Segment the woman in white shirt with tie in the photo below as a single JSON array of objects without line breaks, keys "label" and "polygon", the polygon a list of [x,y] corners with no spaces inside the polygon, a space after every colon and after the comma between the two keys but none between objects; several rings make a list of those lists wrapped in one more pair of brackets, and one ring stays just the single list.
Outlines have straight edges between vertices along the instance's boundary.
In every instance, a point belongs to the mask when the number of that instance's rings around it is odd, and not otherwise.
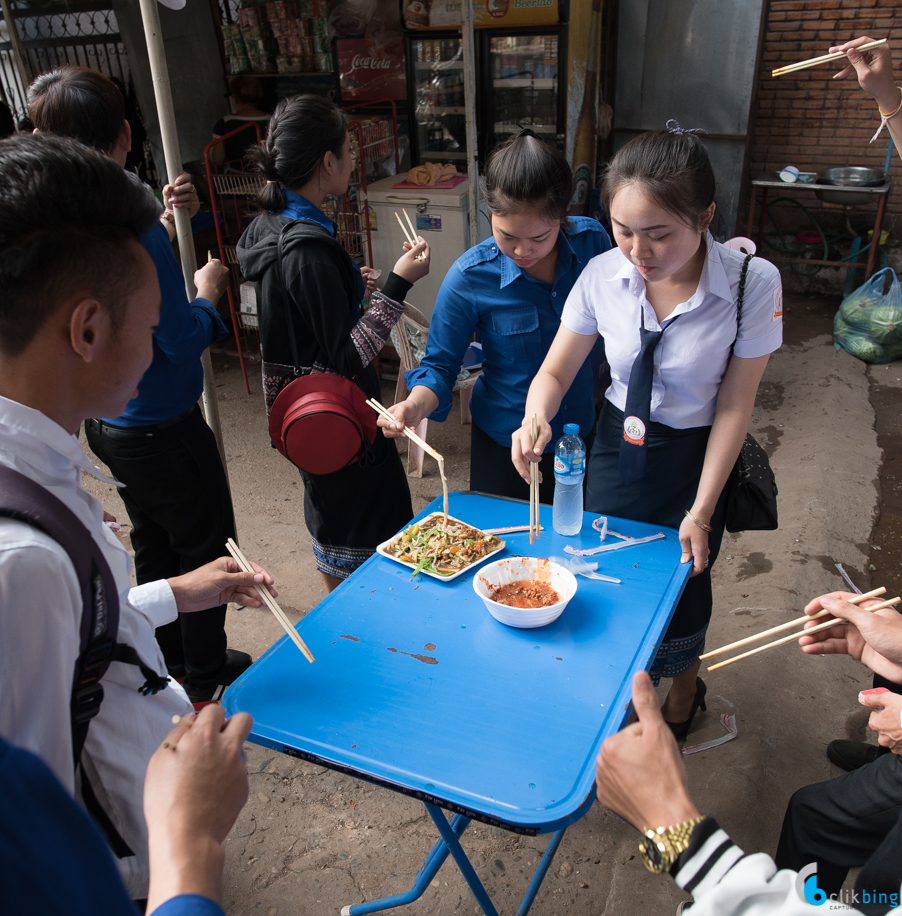
[{"label": "woman in white shirt with tie", "polygon": [[[591,260],[568,297],[557,336],[529,391],[523,425],[513,436],[512,457],[522,476],[528,480],[527,461],[537,462],[551,434],[549,424],[577,369],[601,334],[612,376],[587,469],[586,511],[679,528],[683,562],[693,561],[693,572],[650,671],[655,684],[662,676],[674,678],[662,712],[678,739],[686,736],[698,707],[704,708],[705,684],[697,675],[712,607],[710,572],[724,532],[724,487],[745,439],[758,387],[770,355],[782,343],[782,287],[777,267],[716,243],[708,230],[714,214],[715,180],[706,149],[695,134],[679,129],[647,132],[626,144],[608,165],[603,192],[617,247]],[[539,426],[538,441],[532,447],[530,425],[535,413]],[[739,328],[737,300],[745,286]]]}]

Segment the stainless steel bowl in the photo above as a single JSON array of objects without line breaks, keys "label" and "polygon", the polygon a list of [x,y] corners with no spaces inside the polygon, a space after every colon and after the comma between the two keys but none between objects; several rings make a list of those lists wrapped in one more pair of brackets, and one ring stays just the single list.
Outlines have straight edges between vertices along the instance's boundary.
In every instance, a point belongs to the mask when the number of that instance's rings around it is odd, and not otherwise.
[{"label": "stainless steel bowl", "polygon": [[875,201],[874,194],[855,190],[867,187],[879,187],[885,184],[886,176],[881,170],[864,167],[835,167],[820,172],[817,177],[817,184],[835,185],[835,189],[815,189],[815,194],[821,201],[846,206],[852,206]]},{"label": "stainless steel bowl", "polygon": [[842,186],[873,187],[882,186],[886,180],[886,175],[882,170],[865,167],[835,167],[820,172],[817,178],[817,183]]}]

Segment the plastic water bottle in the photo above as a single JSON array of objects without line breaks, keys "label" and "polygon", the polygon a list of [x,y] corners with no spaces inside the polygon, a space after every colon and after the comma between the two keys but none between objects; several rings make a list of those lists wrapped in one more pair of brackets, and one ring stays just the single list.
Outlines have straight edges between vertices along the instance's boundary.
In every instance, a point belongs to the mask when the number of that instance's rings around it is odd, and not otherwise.
[{"label": "plastic water bottle", "polygon": [[564,435],[555,446],[554,463],[555,485],[553,507],[553,526],[556,533],[566,536],[573,536],[581,530],[583,516],[583,486],[586,452],[585,445],[579,435],[579,428],[577,424],[568,423],[564,427]]}]

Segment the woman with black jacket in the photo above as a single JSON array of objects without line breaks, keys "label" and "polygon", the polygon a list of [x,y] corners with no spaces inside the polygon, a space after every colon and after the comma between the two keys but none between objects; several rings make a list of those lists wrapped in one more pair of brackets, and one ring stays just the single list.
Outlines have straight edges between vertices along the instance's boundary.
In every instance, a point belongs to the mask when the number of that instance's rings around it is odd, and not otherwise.
[{"label": "woman with black jacket", "polygon": [[[261,212],[242,235],[237,250],[243,276],[255,283],[259,314],[265,404],[268,413],[278,393],[298,375],[334,372],[357,383],[368,397],[380,399],[380,389],[373,362],[404,310],[403,300],[414,282],[429,273],[429,247],[421,238],[400,257],[380,292],[370,278],[371,268],[359,268],[335,238],[335,226],[319,207],[325,196],[346,193],[354,163],[344,112],[320,96],[302,95],[280,101],[272,117],[267,138],[254,152],[255,164],[267,181],[258,199]],[[316,564],[330,592],[373,553],[377,545],[403,527],[413,515],[406,475],[394,444],[379,429],[365,464],[354,464],[327,475],[301,474],[305,488],[305,519],[312,541]],[[369,287],[370,307],[362,315],[361,302]],[[294,330],[294,349],[289,334],[289,326]]]}]

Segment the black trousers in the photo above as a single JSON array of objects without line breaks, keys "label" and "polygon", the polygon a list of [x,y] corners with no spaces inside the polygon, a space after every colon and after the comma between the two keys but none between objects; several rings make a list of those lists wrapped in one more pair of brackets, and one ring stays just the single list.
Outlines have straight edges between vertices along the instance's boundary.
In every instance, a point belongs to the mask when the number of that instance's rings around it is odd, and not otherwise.
[{"label": "black trousers", "polygon": [[[139,584],[180,575],[224,555],[226,539],[235,535],[233,511],[227,481],[214,436],[196,405],[190,412],[169,422],[150,427],[117,428],[94,419],[85,422],[87,440],[94,453],[108,465],[114,477],[126,486],[120,491],[133,527],[131,538],[135,553],[136,577]],[[177,620],[155,630],[168,667],[177,675],[184,668],[186,684],[200,689],[215,684],[225,662],[226,636],[224,625],[227,606],[223,605],[203,611],[179,615]]]},{"label": "black trousers", "polygon": [[827,895],[838,894],[850,867],[863,866],[854,886],[859,899],[853,906],[869,916],[885,913],[899,902],[900,884],[902,880],[902,757],[888,753],[873,762],[840,777],[800,789],[791,799],[785,815],[775,860],[778,867],[799,870],[813,862],[817,862],[817,884]]}]

